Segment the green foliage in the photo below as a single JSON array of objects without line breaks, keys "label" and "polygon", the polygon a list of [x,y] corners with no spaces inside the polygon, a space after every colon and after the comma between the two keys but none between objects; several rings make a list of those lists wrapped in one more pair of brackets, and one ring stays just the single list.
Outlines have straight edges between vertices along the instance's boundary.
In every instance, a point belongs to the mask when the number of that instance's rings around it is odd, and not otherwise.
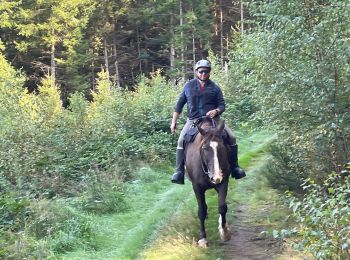
[{"label": "green foliage", "polygon": [[0,257],[15,259],[26,257],[33,257],[40,258],[49,256],[54,252],[63,252],[71,250],[80,245],[80,241],[84,241],[87,245],[93,236],[92,223],[88,217],[79,213],[62,201],[51,201],[43,199],[39,200],[31,200],[24,198],[14,200],[5,196],[1,201],[1,210],[5,210],[6,214],[2,215],[1,221],[8,219],[15,223],[8,222],[0,226]]},{"label": "green foliage", "polygon": [[287,4],[283,1],[264,2],[258,1],[254,2],[250,5],[252,13],[256,18],[254,31],[238,39],[234,39],[234,50],[231,54],[231,60],[229,70],[230,77],[243,95],[245,103],[237,107],[251,114],[251,118],[268,126],[273,126],[278,133],[279,143],[275,146],[276,164],[282,167],[275,169],[277,178],[277,172],[283,172],[284,179],[294,176],[287,182],[299,181],[301,176],[321,179],[327,177],[320,175],[333,171],[339,172],[340,166],[345,164],[349,157],[348,143],[350,139],[349,96],[349,78],[346,73],[349,69],[348,56],[349,50],[348,40],[350,33],[350,28],[348,23],[349,13],[344,1],[327,1],[320,6],[318,1],[309,1],[306,5],[304,1],[294,0]]},{"label": "green foliage", "polygon": [[[122,162],[121,157],[146,160],[147,161],[167,160],[171,156],[170,137],[168,130],[169,115],[171,115],[173,103],[179,91],[167,85],[158,72],[150,79],[142,78],[134,93],[125,93],[115,88],[102,72],[99,82],[98,90],[92,94],[94,102],[88,103],[81,94],[76,94],[71,97],[69,110],[63,109],[58,88],[53,86],[49,79],[44,79],[39,90],[39,94],[30,94],[22,91],[13,93],[4,86],[4,99],[8,101],[7,108],[3,110],[2,117],[7,124],[1,124],[0,129],[1,136],[0,169],[4,179],[23,190],[40,194],[46,194],[49,198],[57,194],[71,193],[67,180],[72,185],[93,169],[108,169]],[[120,179],[130,178],[132,172],[127,170],[121,173]]]},{"label": "green foliage", "polygon": [[62,252],[71,250],[78,246],[81,239],[89,240],[91,236],[93,236],[91,220],[85,215],[83,215],[74,209],[59,201],[54,201],[41,200],[37,201],[33,201],[30,207],[31,213],[27,221],[26,231],[28,235],[40,240],[40,239],[44,239],[48,241],[48,247],[55,252]]},{"label": "green foliage", "polygon": [[299,241],[298,248],[309,252],[318,259],[348,259],[350,256],[350,236],[350,211],[349,207],[350,203],[350,179],[349,175],[350,165],[349,163],[347,169],[343,171],[343,176],[336,174],[331,174],[322,184],[318,184],[312,180],[308,179],[302,186],[306,193],[302,201],[290,195],[290,207],[293,211],[297,221],[300,227],[296,228]]},{"label": "green foliage", "polygon": [[300,169],[293,159],[295,156],[291,152],[289,146],[288,140],[277,140],[269,147],[269,153],[273,156],[270,159],[270,163],[267,167],[266,177],[269,181],[272,186],[280,189],[281,190],[286,190],[301,191],[302,178],[304,178],[304,174],[308,169],[299,170]]},{"label": "green foliage", "polygon": [[225,100],[226,106],[226,110],[222,116],[226,123],[232,127],[237,128],[246,126],[248,121],[257,109],[252,106],[251,102],[252,98],[248,95],[246,93],[240,84],[235,78],[237,76],[233,76],[233,71],[236,71],[236,65],[231,63],[230,66],[234,66],[235,70],[230,71],[222,70],[219,57],[210,50],[208,59],[209,59],[212,65],[211,78],[215,83],[219,85],[223,92]]},{"label": "green foliage", "polygon": [[[118,89],[107,79],[106,74],[101,73],[96,91],[92,93],[93,102],[88,102],[82,94],[76,93],[70,99],[69,109],[63,109],[58,88],[52,84],[50,78],[44,78],[37,93],[29,93],[21,89],[23,81],[3,58],[1,75],[9,80],[0,82],[0,94],[5,103],[0,109],[0,199],[0,208],[1,212],[0,223],[2,247],[1,257],[22,257],[26,255],[36,257],[46,257],[54,251],[60,252],[72,249],[80,243],[88,244],[91,231],[89,221],[73,208],[59,204],[56,198],[75,196],[80,198],[71,204],[79,209],[100,214],[123,212],[129,208],[129,202],[126,198],[123,182],[132,179],[139,160],[154,163],[160,163],[172,157],[171,136],[168,130],[173,103],[180,91],[169,86],[158,72],[149,79],[142,78],[135,92],[123,92]],[[25,246],[20,250],[13,245],[20,242]],[[20,232],[22,236],[17,236],[14,232]]]},{"label": "green foliage", "polygon": [[24,197],[14,198],[12,194],[6,193],[4,194],[0,194],[0,229],[12,229],[13,231],[17,231],[22,229],[26,218],[28,215],[28,207],[30,203],[29,199]]},{"label": "green foliage", "polygon": [[78,201],[78,207],[86,211],[98,214],[115,213],[120,213],[126,211],[129,207],[129,205],[125,195],[126,191],[121,179],[118,182],[117,176],[109,175],[105,175],[99,172],[93,174],[86,180],[87,184],[87,188],[83,195]]}]

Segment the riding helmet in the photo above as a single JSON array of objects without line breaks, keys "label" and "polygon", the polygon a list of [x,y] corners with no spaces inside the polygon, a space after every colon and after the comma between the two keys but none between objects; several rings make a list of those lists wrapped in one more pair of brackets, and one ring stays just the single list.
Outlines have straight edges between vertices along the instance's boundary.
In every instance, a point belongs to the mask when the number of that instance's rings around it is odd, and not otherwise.
[{"label": "riding helmet", "polygon": [[196,70],[201,67],[205,67],[211,69],[211,63],[207,60],[200,60],[196,63],[195,67],[195,71]]}]

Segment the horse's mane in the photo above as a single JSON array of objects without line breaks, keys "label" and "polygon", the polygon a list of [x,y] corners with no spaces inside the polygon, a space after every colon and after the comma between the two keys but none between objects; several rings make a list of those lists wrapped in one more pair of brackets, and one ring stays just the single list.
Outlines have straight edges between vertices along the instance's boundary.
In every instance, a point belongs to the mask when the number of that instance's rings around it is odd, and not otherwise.
[{"label": "horse's mane", "polygon": [[216,122],[212,119],[208,117],[207,117],[203,119],[203,121],[197,126],[200,127],[203,131],[204,129],[204,135],[202,130],[202,134],[201,143],[203,143],[208,140],[210,140],[214,137],[217,136],[222,136],[221,133],[221,132],[217,127],[217,126]]}]

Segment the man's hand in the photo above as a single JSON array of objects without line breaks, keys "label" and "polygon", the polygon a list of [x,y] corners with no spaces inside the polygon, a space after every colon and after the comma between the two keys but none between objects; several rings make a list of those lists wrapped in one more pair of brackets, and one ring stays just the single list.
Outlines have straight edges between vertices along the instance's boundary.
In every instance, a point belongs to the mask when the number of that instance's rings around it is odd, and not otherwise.
[{"label": "man's hand", "polygon": [[206,115],[210,117],[210,118],[214,118],[215,116],[219,115],[219,110],[217,109],[213,109],[215,110],[211,110],[206,113]]},{"label": "man's hand", "polygon": [[180,113],[176,112],[174,112],[173,115],[170,127],[171,133],[173,133],[174,134],[176,130],[176,127],[177,121],[180,115]]},{"label": "man's hand", "polygon": [[176,129],[176,122],[172,122],[170,127],[171,131],[171,133],[175,133]]}]

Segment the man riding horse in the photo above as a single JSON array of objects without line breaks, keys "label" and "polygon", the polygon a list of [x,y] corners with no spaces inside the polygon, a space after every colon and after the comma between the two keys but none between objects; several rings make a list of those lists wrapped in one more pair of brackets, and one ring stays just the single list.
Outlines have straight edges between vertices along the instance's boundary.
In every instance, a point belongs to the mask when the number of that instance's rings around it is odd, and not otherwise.
[{"label": "man riding horse", "polygon": [[[170,128],[172,133],[175,133],[177,121],[185,104],[187,103],[187,113],[188,115],[186,123],[181,132],[177,143],[176,158],[176,171],[173,175],[171,181],[178,184],[184,184],[184,173],[185,157],[183,141],[186,133],[197,119],[207,116],[218,122],[221,114],[225,111],[225,103],[221,89],[212,81],[210,79],[211,63],[207,60],[199,60],[195,66],[195,73],[197,78],[193,79],[186,83],[182,92],[180,95],[174,111]],[[231,176],[237,180],[246,176],[244,170],[239,167],[238,162],[238,147],[236,143],[236,139],[230,128],[225,125],[225,130],[228,134],[229,140],[227,145],[227,149],[230,163]]]}]

